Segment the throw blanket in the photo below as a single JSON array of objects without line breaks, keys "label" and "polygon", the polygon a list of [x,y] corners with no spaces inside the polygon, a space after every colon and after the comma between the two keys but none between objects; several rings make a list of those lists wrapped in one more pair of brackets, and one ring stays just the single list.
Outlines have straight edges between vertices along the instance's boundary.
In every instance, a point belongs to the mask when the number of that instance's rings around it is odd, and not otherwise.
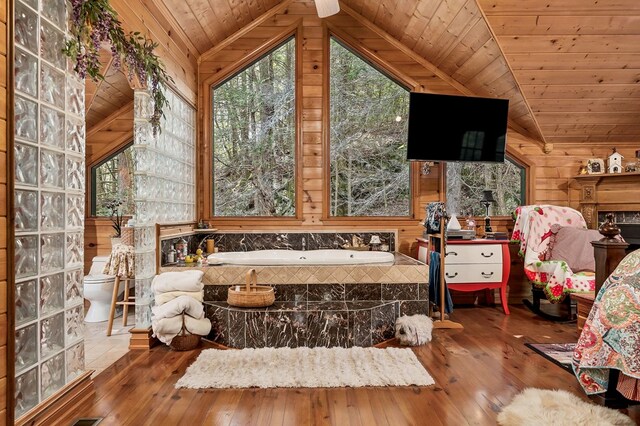
[{"label": "throw blanket", "polygon": [[[429,268],[429,300],[439,307],[441,302],[440,299],[440,253],[433,251],[430,253]],[[453,310],[453,304],[451,296],[445,281],[445,313],[450,314]]]},{"label": "throw blanket", "polygon": [[522,206],[516,209],[517,216],[512,236],[512,240],[520,242],[519,256],[524,257],[524,264],[525,274],[532,284],[543,289],[549,301],[553,303],[560,303],[570,292],[584,292],[593,291],[595,287],[595,279],[592,273],[574,273],[564,260],[545,260],[549,245],[552,226],[556,224],[583,229],[587,228],[586,223],[580,212],[570,208],[548,205]]},{"label": "throw blanket", "polygon": [[203,302],[203,291],[191,292],[174,291],[172,292],[161,293],[155,295],[155,301],[156,305],[162,305],[178,297],[183,296],[188,296],[194,299],[199,302]]},{"label": "throw blanket", "polygon": [[[153,335],[166,344],[170,344],[174,337],[181,332],[183,323],[183,316],[179,315],[172,318],[166,318],[152,321]],[[205,336],[211,331],[211,324],[210,320],[206,318],[198,319],[193,318],[187,315],[184,315],[184,320],[186,331],[190,334]]]},{"label": "throw blanket", "polygon": [[155,294],[176,291],[193,292],[203,290],[203,286],[202,279],[204,272],[200,270],[188,270],[190,271],[176,272],[166,272],[154,277],[152,284],[152,288]]},{"label": "throw blanket", "polygon": [[107,275],[118,276],[122,278],[135,278],[135,251],[134,247],[123,244],[116,244],[112,249],[110,256],[102,272]]},{"label": "throw blanket", "polygon": [[203,304],[195,299],[186,295],[182,295],[168,302],[158,306],[152,307],[153,319],[158,320],[178,316],[184,313],[196,319],[200,319],[204,317],[204,311]]},{"label": "throw blanket", "polygon": [[595,300],[591,311],[580,336],[573,355],[573,369],[579,382],[587,394],[603,393],[608,389],[609,369],[615,369],[621,371],[617,390],[630,399],[640,400],[640,250],[636,250],[625,257],[603,285]]}]

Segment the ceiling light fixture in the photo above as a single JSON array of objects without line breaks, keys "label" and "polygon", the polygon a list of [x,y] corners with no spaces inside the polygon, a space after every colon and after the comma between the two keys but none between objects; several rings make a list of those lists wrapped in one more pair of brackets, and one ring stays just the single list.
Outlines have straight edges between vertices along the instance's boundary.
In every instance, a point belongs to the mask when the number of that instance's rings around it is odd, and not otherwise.
[{"label": "ceiling light fixture", "polygon": [[338,0],[315,0],[316,7],[319,18],[324,18],[336,14],[340,11],[340,8]]}]

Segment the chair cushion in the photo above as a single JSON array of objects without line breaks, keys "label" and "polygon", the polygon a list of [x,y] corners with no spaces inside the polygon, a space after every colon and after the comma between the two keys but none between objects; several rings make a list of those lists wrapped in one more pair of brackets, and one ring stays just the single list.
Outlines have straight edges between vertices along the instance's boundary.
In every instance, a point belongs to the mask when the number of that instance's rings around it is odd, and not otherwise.
[{"label": "chair cushion", "polygon": [[596,230],[592,230],[567,226],[553,225],[551,228],[551,233],[549,244],[549,250],[547,251],[545,260],[560,260],[565,261],[573,272],[589,271],[594,273],[595,267],[594,249],[590,242],[599,240],[604,237]]}]

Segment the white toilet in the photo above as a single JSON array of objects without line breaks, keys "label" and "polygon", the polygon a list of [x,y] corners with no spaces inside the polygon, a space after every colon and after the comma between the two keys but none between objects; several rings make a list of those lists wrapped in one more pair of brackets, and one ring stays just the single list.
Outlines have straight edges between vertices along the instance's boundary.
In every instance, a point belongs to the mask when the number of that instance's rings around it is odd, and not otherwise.
[{"label": "white toilet", "polygon": [[[92,265],[89,274],[84,277],[83,287],[85,299],[89,300],[91,304],[85,316],[85,321],[90,323],[108,321],[113,290],[113,286],[115,281],[115,276],[106,275],[102,273],[105,265],[109,258],[108,256],[97,256],[92,259]],[[119,295],[124,292],[124,285],[125,281],[121,279],[119,291]],[[131,289],[134,285],[134,280],[128,280]]]}]

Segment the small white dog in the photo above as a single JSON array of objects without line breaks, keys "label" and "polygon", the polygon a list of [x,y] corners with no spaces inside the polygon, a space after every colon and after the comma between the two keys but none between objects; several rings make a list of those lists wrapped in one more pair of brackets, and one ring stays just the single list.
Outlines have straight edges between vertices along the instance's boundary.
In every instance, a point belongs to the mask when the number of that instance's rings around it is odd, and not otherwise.
[{"label": "small white dog", "polygon": [[395,336],[399,341],[403,345],[415,346],[424,344],[432,340],[432,335],[433,323],[432,319],[425,315],[417,314],[416,315],[399,317],[396,321],[395,328]]}]

